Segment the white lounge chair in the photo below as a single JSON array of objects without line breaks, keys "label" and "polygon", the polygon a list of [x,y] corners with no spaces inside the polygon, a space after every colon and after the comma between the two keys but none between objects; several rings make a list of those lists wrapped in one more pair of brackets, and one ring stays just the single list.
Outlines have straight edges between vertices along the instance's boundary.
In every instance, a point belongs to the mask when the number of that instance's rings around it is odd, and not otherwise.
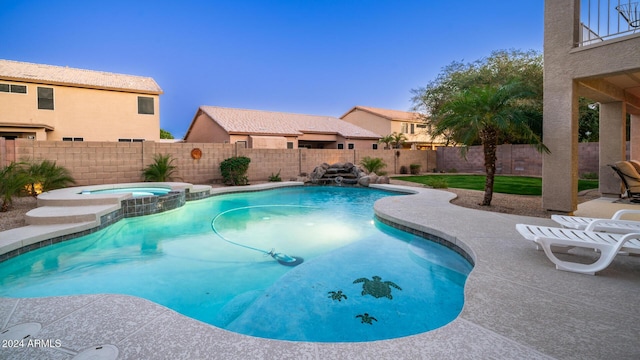
[{"label": "white lounge chair", "polygon": [[[601,219],[590,223],[585,230],[579,230],[562,228],[517,224],[516,228],[522,236],[528,240],[534,241],[538,249],[542,248],[549,259],[555,264],[557,269],[567,271],[593,275],[597,272],[606,268],[613,260],[619,251],[624,251],[629,253],[640,254],[640,233],[618,234],[592,231]],[[601,252],[599,259],[591,264],[582,264],[558,259],[553,252],[564,252],[573,247],[580,247],[597,250]]]},{"label": "white lounge chair", "polygon": [[597,226],[591,229],[594,231],[602,231],[622,234],[632,232],[636,232],[640,233],[640,221],[626,220],[621,219],[624,215],[633,214],[640,214],[640,209],[623,209],[618,211],[609,219],[605,219],[586,217],[582,217],[552,214],[551,219],[564,227],[568,228],[584,230],[591,223],[596,220],[603,220],[596,222]]}]

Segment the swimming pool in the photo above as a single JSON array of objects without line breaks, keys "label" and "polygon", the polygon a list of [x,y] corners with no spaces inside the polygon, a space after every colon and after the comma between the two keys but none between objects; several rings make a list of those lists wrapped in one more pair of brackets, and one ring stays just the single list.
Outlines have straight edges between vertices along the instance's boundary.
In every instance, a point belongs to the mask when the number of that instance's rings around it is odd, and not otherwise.
[{"label": "swimming pool", "polygon": [[168,194],[171,190],[170,188],[150,187],[130,187],[128,188],[116,188],[110,189],[88,190],[84,190],[79,193],[84,195],[95,194],[117,194],[132,193],[132,197],[151,196],[160,196]]},{"label": "swimming pool", "polygon": [[[182,208],[158,215],[126,219],[91,235],[34,251],[0,264],[0,296],[29,297],[97,293],[120,293],[143,297],[210,324],[243,334],[276,339],[335,342],[346,341],[365,341],[400,337],[435,329],[453,320],[462,309],[464,283],[472,266],[459,255],[439,245],[381,224],[373,219],[372,203],[379,198],[396,194],[372,189],[329,187],[293,187],[259,192],[224,195],[188,203]],[[260,253],[228,243],[211,231],[211,220],[221,213],[215,224],[221,235],[238,243],[304,257],[304,263],[295,267],[285,267]]]}]

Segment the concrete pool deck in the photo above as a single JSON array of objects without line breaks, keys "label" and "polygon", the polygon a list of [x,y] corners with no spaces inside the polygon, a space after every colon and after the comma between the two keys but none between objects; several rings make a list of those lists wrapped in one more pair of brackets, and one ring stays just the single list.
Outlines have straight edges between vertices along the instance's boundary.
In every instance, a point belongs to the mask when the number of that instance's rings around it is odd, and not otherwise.
[{"label": "concrete pool deck", "polygon": [[[552,225],[552,220],[480,211],[459,207],[448,202],[456,195],[445,191],[389,185],[384,188],[412,191],[414,195],[383,198],[374,204],[376,213],[381,218],[444,238],[468,250],[475,260],[475,266],[465,285],[465,305],[459,317],[444,327],[425,333],[397,339],[360,343],[314,343],[266,340],[232,333],[189,318],[146,300],[124,295],[84,295],[48,298],[0,298],[0,329],[4,330],[18,324],[39,323],[43,328],[32,338],[49,341],[51,346],[0,348],[0,359],[71,359],[85,349],[106,344],[117,347],[118,359],[366,359],[375,358],[414,359],[418,358],[473,359],[640,359],[640,314],[637,303],[640,295],[640,256],[618,256],[608,268],[594,276],[558,271],[542,252],[520,236],[514,228],[517,223]],[[589,206],[582,206],[580,215],[587,215]],[[583,257],[593,257],[592,252],[580,252]]]}]

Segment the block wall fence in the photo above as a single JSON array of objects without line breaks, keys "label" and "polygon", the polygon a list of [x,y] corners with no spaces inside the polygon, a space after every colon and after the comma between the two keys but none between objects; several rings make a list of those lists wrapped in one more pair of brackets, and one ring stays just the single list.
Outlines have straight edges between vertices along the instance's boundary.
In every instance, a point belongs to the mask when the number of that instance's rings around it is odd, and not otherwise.
[{"label": "block wall fence", "polygon": [[[497,146],[497,153],[496,170],[497,174],[514,175],[541,176],[542,172],[542,154],[537,151],[536,148],[530,145],[516,145],[506,144]],[[459,148],[447,147],[439,147],[437,150],[437,158],[436,162],[438,171],[449,171],[454,170],[461,173],[484,173],[484,155],[482,146],[471,146],[468,151],[465,158],[461,157]],[[579,174],[590,173],[598,173],[599,169],[599,143],[579,143]]]},{"label": "block wall fence", "polygon": [[[137,143],[36,141],[24,139],[6,140],[0,137],[0,165],[6,165],[13,161],[50,160],[70,170],[78,185],[90,185],[141,181],[142,168],[153,162],[154,154],[171,154],[175,160],[178,175],[182,181],[198,184],[209,184],[222,182],[219,166],[222,161],[233,156],[245,156],[251,159],[248,175],[250,181],[267,181],[270,175],[280,172],[280,177],[284,180],[293,179],[301,173],[309,173],[321,163],[351,162],[357,165],[364,156],[382,158],[388,166],[384,169],[390,174],[398,174],[401,166],[420,164],[422,172],[455,170],[460,173],[484,173],[484,157],[481,146],[470,147],[465,160],[461,157],[459,148],[441,147],[436,150],[381,150],[293,149],[247,149],[231,144],[197,143],[163,143],[150,141]],[[542,168],[542,155],[529,145],[499,145],[497,151],[497,174],[541,176]],[[598,143],[579,143],[579,173],[598,173]],[[193,148],[201,149],[202,155],[197,161],[190,156]]]},{"label": "block wall fence", "polygon": [[[234,156],[245,156],[251,159],[248,174],[249,181],[267,181],[270,175],[280,172],[280,177],[284,180],[295,178],[301,173],[309,173],[317,166],[323,163],[350,162],[357,164],[366,156],[382,158],[388,166],[384,169],[390,174],[397,173],[402,165],[420,164],[422,171],[436,167],[436,151],[423,151],[399,150],[399,157],[396,150],[278,149],[248,149],[232,144],[204,143],[165,143],[149,141],[132,143],[108,142],[83,142],[37,141],[25,139],[6,140],[0,137],[0,165],[6,165],[13,161],[37,161],[48,160],[53,161],[69,170],[79,186],[114,183],[141,182],[142,169],[152,163],[155,154],[171,154],[177,167],[177,175],[181,181],[197,184],[206,184],[219,183],[222,179],[219,168],[221,161]],[[201,149],[201,159],[193,159],[190,152],[195,148]]]}]

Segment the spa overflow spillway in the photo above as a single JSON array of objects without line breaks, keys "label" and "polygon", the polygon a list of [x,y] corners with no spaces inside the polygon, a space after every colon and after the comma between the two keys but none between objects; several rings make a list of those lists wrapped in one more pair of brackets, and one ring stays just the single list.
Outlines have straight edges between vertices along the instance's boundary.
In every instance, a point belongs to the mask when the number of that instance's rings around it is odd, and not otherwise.
[{"label": "spa overflow spillway", "polygon": [[118,194],[131,193],[133,197],[152,196],[160,196],[168,194],[171,190],[170,188],[152,187],[128,187],[124,188],[101,189],[97,190],[85,190],[80,193],[84,195],[97,194]]},{"label": "spa overflow spillway", "polygon": [[[166,306],[185,315],[234,332],[266,338],[302,341],[335,342],[368,341],[401,337],[436,329],[455,319],[462,309],[464,283],[472,267],[462,256],[443,246],[385,225],[374,219],[373,203],[382,197],[404,195],[372,189],[337,187],[292,187],[273,190],[223,195],[188,203],[181,208],[160,214],[122,220],[93,234],[36,250],[0,263],[0,297],[36,297],[80,294],[119,293],[142,297]],[[263,252],[254,249],[277,252],[304,258],[304,263],[285,267]]]}]

